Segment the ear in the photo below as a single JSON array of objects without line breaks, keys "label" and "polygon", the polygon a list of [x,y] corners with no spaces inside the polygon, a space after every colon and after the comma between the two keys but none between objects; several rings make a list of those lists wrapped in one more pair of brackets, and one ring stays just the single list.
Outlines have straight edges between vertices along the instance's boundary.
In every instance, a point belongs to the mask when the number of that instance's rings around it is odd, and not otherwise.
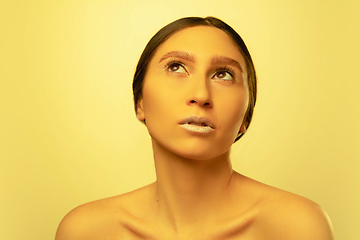
[{"label": "ear", "polygon": [[143,99],[142,99],[140,100],[139,100],[136,106],[136,115],[138,119],[138,120],[143,122],[145,119],[145,114],[143,106]]},{"label": "ear", "polygon": [[245,134],[247,130],[246,127],[248,125],[246,121],[244,120],[240,128],[240,132],[244,134],[244,132]]}]

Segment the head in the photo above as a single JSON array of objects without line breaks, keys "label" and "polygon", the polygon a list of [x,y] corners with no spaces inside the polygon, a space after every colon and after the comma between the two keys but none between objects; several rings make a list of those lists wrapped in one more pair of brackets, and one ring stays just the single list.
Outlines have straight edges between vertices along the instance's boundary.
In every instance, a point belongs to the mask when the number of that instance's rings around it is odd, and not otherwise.
[{"label": "head", "polygon": [[[238,50],[244,58],[246,66],[249,95],[249,103],[245,114],[244,121],[246,124],[246,129],[248,128],[251,122],[256,101],[257,85],[255,69],[251,56],[243,40],[231,27],[224,22],[216,18],[212,17],[201,18],[199,17],[188,17],[179,19],[167,25],[158,31],[151,39],[146,46],[137,65],[133,81],[133,90],[135,109],[136,112],[139,101],[142,99],[143,91],[144,81],[149,63],[159,47],[161,45],[174,34],[179,31],[187,28],[199,26],[206,26],[218,28],[225,33],[234,41],[238,48]],[[235,140],[235,142],[241,138],[244,133],[239,130],[238,135]]]}]

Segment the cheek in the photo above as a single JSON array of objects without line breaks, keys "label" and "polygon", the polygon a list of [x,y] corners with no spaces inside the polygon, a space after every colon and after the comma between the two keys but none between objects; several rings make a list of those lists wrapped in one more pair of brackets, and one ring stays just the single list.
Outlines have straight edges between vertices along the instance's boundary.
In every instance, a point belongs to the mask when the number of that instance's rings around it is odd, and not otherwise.
[{"label": "cheek", "polygon": [[220,109],[221,113],[218,113],[219,119],[221,116],[223,122],[225,123],[227,128],[229,128],[229,135],[233,132],[238,132],[243,121],[245,116],[246,110],[247,110],[249,101],[248,96],[248,91],[243,90],[241,91],[237,91],[231,94],[227,94],[221,97],[222,104]]},{"label": "cheek", "polygon": [[163,127],[163,123],[168,121],[172,116],[172,110],[176,105],[174,102],[174,94],[171,94],[171,91],[165,87],[159,84],[145,84],[143,91],[143,107],[145,113],[146,123],[149,127]]}]

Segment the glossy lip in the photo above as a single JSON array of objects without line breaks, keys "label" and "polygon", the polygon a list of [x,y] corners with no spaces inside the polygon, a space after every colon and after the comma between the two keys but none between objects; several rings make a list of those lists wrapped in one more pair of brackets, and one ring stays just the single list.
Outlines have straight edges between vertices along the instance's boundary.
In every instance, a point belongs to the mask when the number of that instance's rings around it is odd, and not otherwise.
[{"label": "glossy lip", "polygon": [[190,116],[180,121],[179,124],[186,124],[194,122],[195,123],[201,123],[205,124],[211,128],[215,129],[214,128],[214,124],[211,121],[211,120],[205,117]]},{"label": "glossy lip", "polygon": [[[182,127],[191,132],[205,134],[214,131],[214,125],[211,121],[211,120],[205,117],[190,116],[180,121],[179,124]],[[205,124],[205,126],[201,125],[190,124],[190,123],[194,123]]]}]

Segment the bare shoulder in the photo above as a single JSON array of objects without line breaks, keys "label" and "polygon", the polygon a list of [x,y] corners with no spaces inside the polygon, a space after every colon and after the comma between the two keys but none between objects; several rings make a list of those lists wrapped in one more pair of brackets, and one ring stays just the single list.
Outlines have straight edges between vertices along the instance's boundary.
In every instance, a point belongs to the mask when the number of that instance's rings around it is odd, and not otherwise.
[{"label": "bare shoulder", "polygon": [[254,183],[259,185],[259,189],[265,194],[261,206],[261,210],[255,224],[257,229],[261,229],[259,239],[275,239],[279,240],[284,239],[301,240],[305,239],[310,240],[332,240],[334,239],[330,220],[326,212],[316,203],[306,198],[260,183]]},{"label": "bare shoulder", "polygon": [[135,225],[133,219],[137,219],[132,215],[134,206],[138,206],[136,203],[141,196],[145,188],[140,188],[140,189],[114,197],[99,200],[81,205],[72,210],[64,217],[59,226],[56,235],[56,240],[80,240],[84,239],[88,240],[97,239],[131,239],[129,235],[129,226]]},{"label": "bare shoulder", "polygon": [[[64,217],[59,226],[56,235],[56,240],[89,239],[98,239],[95,237],[104,234],[108,235],[109,233],[108,229],[114,226],[116,219],[121,212],[121,207],[116,209],[113,205],[114,203],[113,199],[104,199],[81,205],[72,210]],[[107,238],[104,236],[105,240]]]}]

